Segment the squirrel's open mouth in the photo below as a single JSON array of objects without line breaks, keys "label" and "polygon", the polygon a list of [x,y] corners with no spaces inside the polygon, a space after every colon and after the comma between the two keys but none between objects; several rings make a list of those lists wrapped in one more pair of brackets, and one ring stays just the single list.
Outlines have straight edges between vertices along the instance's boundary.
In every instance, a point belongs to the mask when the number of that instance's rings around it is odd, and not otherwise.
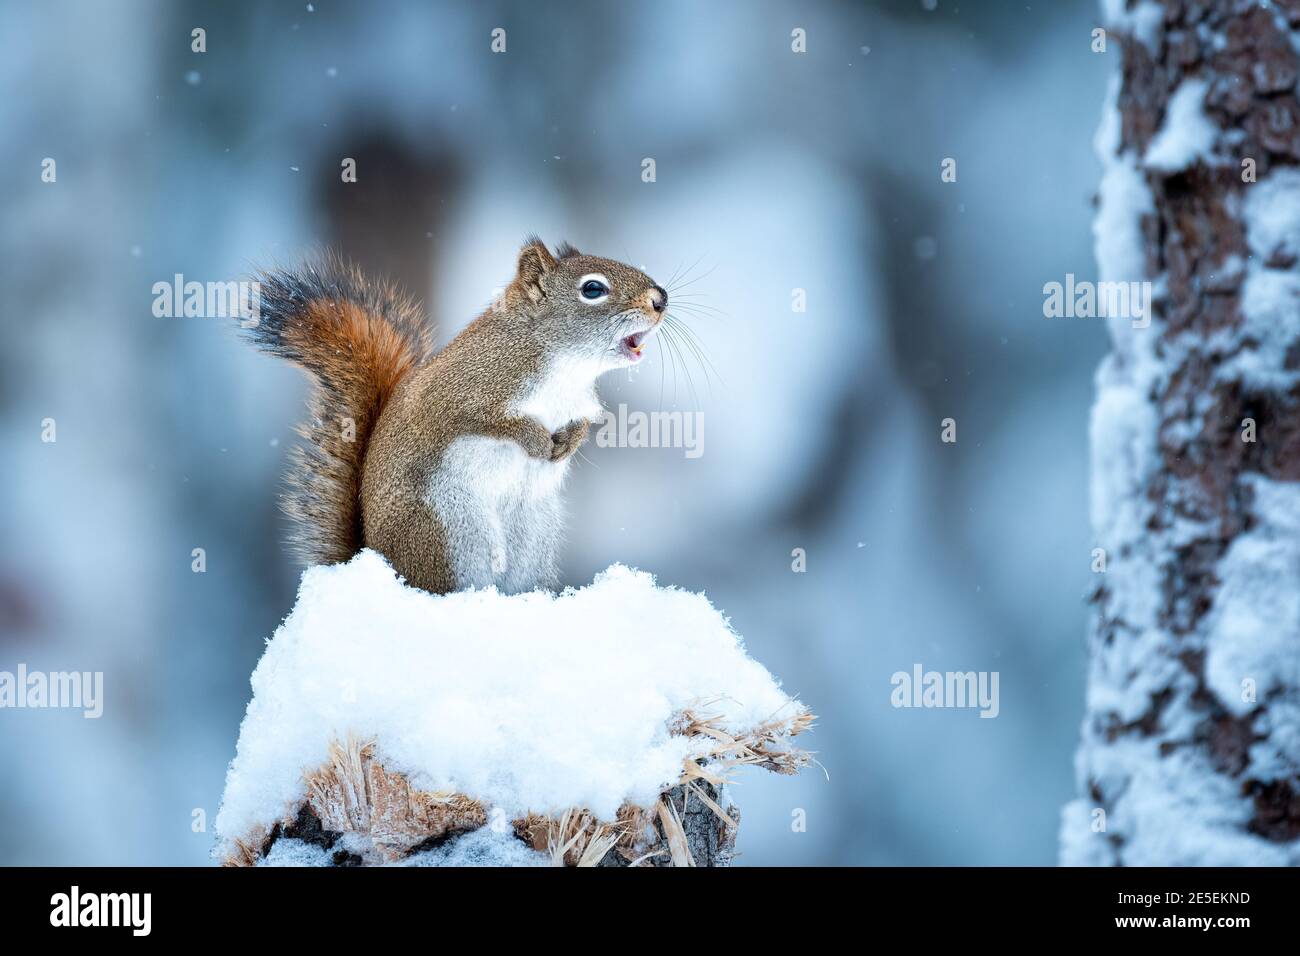
[{"label": "squirrel's open mouth", "polygon": [[634,362],[641,359],[644,347],[644,341],[649,334],[649,329],[623,338],[620,343],[620,350],[623,355]]}]

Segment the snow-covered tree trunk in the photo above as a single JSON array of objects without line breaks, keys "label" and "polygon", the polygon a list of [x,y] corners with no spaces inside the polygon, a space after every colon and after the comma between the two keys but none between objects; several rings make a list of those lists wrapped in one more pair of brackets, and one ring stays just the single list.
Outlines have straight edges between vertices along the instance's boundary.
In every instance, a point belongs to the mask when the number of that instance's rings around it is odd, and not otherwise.
[{"label": "snow-covered tree trunk", "polygon": [[1062,815],[1063,864],[1137,865],[1294,864],[1300,861],[1300,315],[1300,106],[1297,95],[1300,1],[1192,0],[1108,0],[1107,54],[1121,60],[1097,141],[1104,168],[1095,227],[1100,282],[1150,281],[1156,302],[1148,325],[1139,308],[1108,318],[1113,349],[1099,370],[1091,430],[1095,590],[1087,710],[1077,762],[1080,795]]}]

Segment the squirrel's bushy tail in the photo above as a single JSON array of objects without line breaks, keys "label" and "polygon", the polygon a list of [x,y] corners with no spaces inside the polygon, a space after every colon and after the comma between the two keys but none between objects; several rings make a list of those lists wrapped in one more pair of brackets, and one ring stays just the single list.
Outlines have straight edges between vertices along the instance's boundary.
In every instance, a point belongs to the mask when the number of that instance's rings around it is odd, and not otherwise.
[{"label": "squirrel's bushy tail", "polygon": [[328,255],[307,264],[297,271],[274,271],[260,275],[260,311],[257,324],[247,331],[256,346],[304,367],[315,379],[308,419],[297,428],[304,442],[293,450],[284,509],[294,525],[291,546],[305,564],[326,564],[349,560],[362,546],[360,492],[365,450],[376,420],[396,385],[431,353],[428,325],[413,302],[387,285],[367,282],[356,268]]}]

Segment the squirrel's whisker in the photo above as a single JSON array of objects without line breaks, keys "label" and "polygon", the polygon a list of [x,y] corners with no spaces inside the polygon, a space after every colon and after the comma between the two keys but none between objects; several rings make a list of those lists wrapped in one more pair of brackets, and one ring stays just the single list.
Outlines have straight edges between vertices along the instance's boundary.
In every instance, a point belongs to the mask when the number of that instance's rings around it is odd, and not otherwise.
[{"label": "squirrel's whisker", "polygon": [[679,294],[681,290],[688,288],[696,283],[701,281],[711,275],[718,267],[715,265],[699,276],[689,277],[681,282],[674,288],[669,290],[670,296]]},{"label": "squirrel's whisker", "polygon": [[[678,336],[678,328],[666,323],[664,327],[665,334],[664,341],[668,343],[676,356],[681,359],[681,366],[686,378],[688,388],[690,392],[692,405],[698,408],[699,404],[699,399],[688,364],[681,352]],[[674,369],[676,374],[677,362],[674,358]]]},{"label": "squirrel's whisker", "polygon": [[691,329],[683,323],[675,321],[673,325],[675,330],[681,337],[684,344],[695,356],[705,374],[711,396],[713,392],[713,377],[717,378],[720,385],[725,386],[721,376],[709,358],[706,349]]},{"label": "squirrel's whisker", "polygon": [[670,297],[680,294],[709,273],[711,269],[700,275],[696,275],[695,271],[703,260],[703,255],[679,276],[675,277],[671,284],[666,287]]}]

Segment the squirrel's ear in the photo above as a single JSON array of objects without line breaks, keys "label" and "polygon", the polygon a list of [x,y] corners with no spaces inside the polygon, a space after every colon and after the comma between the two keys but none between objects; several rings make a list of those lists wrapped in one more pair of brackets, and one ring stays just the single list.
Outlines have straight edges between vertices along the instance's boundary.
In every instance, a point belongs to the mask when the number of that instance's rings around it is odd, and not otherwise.
[{"label": "squirrel's ear", "polygon": [[541,240],[535,237],[530,237],[521,248],[518,259],[516,276],[512,284],[512,291],[534,303],[540,301],[544,294],[541,285],[542,277],[558,264],[556,260]]}]

